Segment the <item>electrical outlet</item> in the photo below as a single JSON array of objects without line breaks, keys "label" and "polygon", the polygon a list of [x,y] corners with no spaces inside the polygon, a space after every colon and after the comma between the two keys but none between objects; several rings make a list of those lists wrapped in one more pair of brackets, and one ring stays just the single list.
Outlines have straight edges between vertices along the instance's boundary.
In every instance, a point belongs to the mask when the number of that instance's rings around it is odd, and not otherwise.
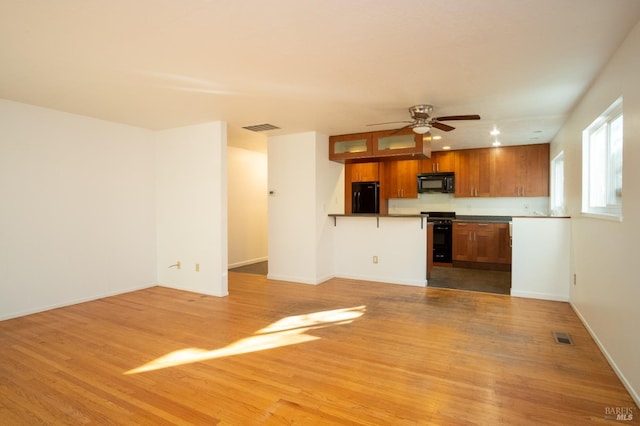
[{"label": "electrical outlet", "polygon": [[378,263],[378,256],[373,256],[373,263],[376,264]]},{"label": "electrical outlet", "polygon": [[198,272],[200,271],[200,265],[201,264],[197,263],[195,265],[195,271]]},{"label": "electrical outlet", "polygon": [[179,261],[177,261],[176,265],[177,269],[181,269],[181,262]]}]

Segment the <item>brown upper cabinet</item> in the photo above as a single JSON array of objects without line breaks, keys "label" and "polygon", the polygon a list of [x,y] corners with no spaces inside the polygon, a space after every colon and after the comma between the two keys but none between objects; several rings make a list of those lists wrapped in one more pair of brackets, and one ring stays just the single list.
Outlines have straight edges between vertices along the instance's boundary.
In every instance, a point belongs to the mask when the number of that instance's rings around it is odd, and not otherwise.
[{"label": "brown upper cabinet", "polygon": [[456,151],[455,162],[456,182],[455,197],[492,197],[491,190],[490,180],[492,168],[492,148],[481,148]]},{"label": "brown upper cabinet", "polygon": [[331,136],[329,140],[329,160],[343,162],[348,160],[372,158],[373,156],[372,141],[372,133],[358,133],[356,134],[352,134],[335,136]]},{"label": "brown upper cabinet", "polygon": [[346,181],[351,182],[362,182],[379,181],[379,162],[368,162],[366,163],[349,163],[345,165],[345,171]]},{"label": "brown upper cabinet", "polygon": [[494,148],[494,162],[493,175],[491,181],[491,193],[497,197],[532,197],[549,195],[549,144],[538,144]]},{"label": "brown upper cabinet", "polygon": [[333,136],[329,137],[329,159],[333,161],[344,162],[387,160],[418,159],[428,158],[431,153],[431,145],[430,134],[422,135],[415,134],[411,129],[405,129],[401,131],[393,130]]},{"label": "brown upper cabinet", "polygon": [[549,144],[530,145],[472,149],[455,151],[456,197],[536,197],[549,195]]},{"label": "brown upper cabinet", "polygon": [[428,173],[451,172],[455,172],[455,151],[437,151],[431,153],[431,158],[421,160],[420,173]]},{"label": "brown upper cabinet", "polygon": [[416,177],[419,172],[420,160],[402,160],[398,161],[385,162],[385,179],[383,180],[384,194],[384,198],[390,199],[393,198],[417,198],[417,179]]}]

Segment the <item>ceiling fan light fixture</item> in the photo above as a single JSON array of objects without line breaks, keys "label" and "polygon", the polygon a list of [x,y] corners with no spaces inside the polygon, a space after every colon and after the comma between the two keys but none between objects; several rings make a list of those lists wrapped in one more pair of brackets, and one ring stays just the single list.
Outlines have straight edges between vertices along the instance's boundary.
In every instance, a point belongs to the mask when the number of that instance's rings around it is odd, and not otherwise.
[{"label": "ceiling fan light fixture", "polygon": [[430,131],[431,127],[432,126],[426,125],[417,125],[413,127],[412,128],[413,132],[417,134],[421,134],[421,135],[425,134]]}]

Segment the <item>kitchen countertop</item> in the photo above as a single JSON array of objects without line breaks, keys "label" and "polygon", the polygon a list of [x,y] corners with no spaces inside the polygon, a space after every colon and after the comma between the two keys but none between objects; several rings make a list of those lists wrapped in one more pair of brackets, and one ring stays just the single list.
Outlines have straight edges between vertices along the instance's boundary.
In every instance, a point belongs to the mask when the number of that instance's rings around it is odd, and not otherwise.
[{"label": "kitchen countertop", "polygon": [[334,217],[367,217],[400,218],[409,218],[413,217],[418,218],[426,218],[428,215],[416,214],[384,214],[368,213],[346,214],[336,214],[332,213],[327,216]]},{"label": "kitchen countertop", "polygon": [[[543,219],[547,218],[562,219],[567,219],[571,217],[569,216],[532,215],[528,216],[523,215],[513,216],[483,215],[458,215],[451,221],[458,222],[480,222],[503,223],[507,223],[511,222],[513,218],[538,218]],[[331,213],[327,216],[334,217],[368,217],[391,218],[426,218],[428,215],[416,213],[417,214],[377,214],[373,213],[351,214]]]},{"label": "kitchen countertop", "polygon": [[453,221],[462,222],[481,222],[502,223],[506,223],[511,222],[512,218],[511,216],[503,216],[481,215],[457,215]]}]

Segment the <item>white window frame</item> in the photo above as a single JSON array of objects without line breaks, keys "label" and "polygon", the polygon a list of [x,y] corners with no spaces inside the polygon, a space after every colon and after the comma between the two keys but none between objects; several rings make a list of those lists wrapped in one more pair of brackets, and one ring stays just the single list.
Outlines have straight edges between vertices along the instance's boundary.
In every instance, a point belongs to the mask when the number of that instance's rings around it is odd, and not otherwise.
[{"label": "white window frame", "polygon": [[[618,98],[611,106],[583,131],[583,153],[582,200],[582,214],[593,217],[618,220],[622,221],[622,175],[623,153],[623,105],[622,98]],[[614,132],[618,124],[619,133]]]},{"label": "white window frame", "polygon": [[562,151],[552,159],[550,168],[551,172],[551,191],[550,206],[551,214],[555,216],[562,216],[566,214],[566,206],[564,196],[564,152]]}]

